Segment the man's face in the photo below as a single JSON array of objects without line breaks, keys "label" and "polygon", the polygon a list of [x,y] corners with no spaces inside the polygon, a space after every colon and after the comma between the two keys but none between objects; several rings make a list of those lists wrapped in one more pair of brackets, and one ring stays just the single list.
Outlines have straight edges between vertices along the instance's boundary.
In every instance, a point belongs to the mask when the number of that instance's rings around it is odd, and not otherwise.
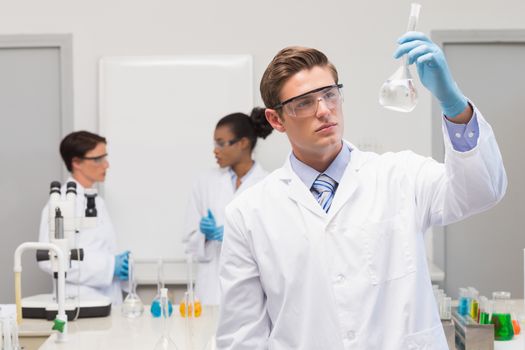
[{"label": "man's face", "polygon": [[[313,94],[316,106],[311,114],[299,116],[290,113],[290,108],[282,108],[281,118],[277,120],[271,117],[273,111],[275,116],[277,112],[272,110],[267,110],[267,118],[274,128],[287,134],[292,146],[295,156],[306,159],[316,155],[324,155],[340,148],[343,130],[342,99],[334,105],[327,103],[325,92],[321,91]],[[336,84],[329,68],[316,66],[311,69],[298,72],[285,82],[280,93],[280,101],[285,101],[317,89]]]},{"label": "man's face", "polygon": [[77,179],[81,179],[85,180],[89,183],[102,182],[105,180],[106,170],[110,167],[106,157],[107,156],[106,143],[99,143],[95,148],[87,152],[83,158],[73,158],[73,176]]}]

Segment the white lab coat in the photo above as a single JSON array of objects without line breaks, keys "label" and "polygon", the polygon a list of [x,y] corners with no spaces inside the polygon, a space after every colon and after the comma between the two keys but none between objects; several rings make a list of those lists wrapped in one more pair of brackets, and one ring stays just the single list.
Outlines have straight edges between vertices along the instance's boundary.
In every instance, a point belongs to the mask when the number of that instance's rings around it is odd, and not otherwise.
[{"label": "white lab coat", "polygon": [[243,178],[240,186],[236,191],[233,185],[231,175],[227,168],[215,168],[201,175],[194,183],[188,206],[184,239],[186,246],[186,251],[192,253],[199,263],[195,284],[195,292],[201,303],[209,305],[218,305],[220,300],[220,292],[218,274],[220,252],[222,243],[218,241],[206,241],[205,236],[200,231],[199,226],[201,218],[207,215],[208,208],[212,211],[218,226],[224,225],[224,212],[226,205],[230,203],[232,199],[249,187],[263,179],[268,174],[256,161],[251,170]]},{"label": "white lab coat", "polygon": [[[72,261],[71,268],[67,271],[66,284],[66,296],[76,296],[80,290],[80,297],[89,296],[104,295],[111,299],[114,306],[122,303],[122,291],[120,282],[114,275],[115,254],[117,253],[116,236],[104,201],[98,194],[96,198],[97,218],[97,227],[80,230],[76,237],[78,247],[84,249],[84,260],[80,262]],[[77,182],[77,190],[76,213],[77,217],[84,217],[86,205],[85,191],[83,186],[70,177],[66,182],[73,181]],[[49,242],[49,234],[48,217],[49,213],[48,204],[43,208],[40,226],[39,242]],[[38,262],[41,269],[51,274],[51,267],[49,261]],[[65,198],[65,183],[61,190],[63,198]]]},{"label": "white lab coat", "polygon": [[402,350],[411,349],[442,350],[448,348],[435,303],[428,270],[423,234],[431,224],[446,225],[494,206],[504,195],[507,183],[501,156],[490,126],[476,110],[480,129],[478,144],[474,149],[463,153],[453,150],[448,134],[445,129],[445,165],[407,151],[380,155],[361,151],[351,145],[351,159],[340,182],[328,214],[322,210],[308,189],[293,171],[289,162],[237,198],[226,209],[227,220],[221,257],[220,276],[222,295],[217,341],[218,349],[255,349],[290,350],[330,349]]}]

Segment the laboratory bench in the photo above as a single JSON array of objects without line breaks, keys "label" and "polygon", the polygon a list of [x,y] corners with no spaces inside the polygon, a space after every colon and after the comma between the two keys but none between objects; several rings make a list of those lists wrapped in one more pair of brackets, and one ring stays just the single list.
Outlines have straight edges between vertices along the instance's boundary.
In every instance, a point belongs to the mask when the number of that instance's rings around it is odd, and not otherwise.
[{"label": "laboratory bench", "polygon": [[[122,316],[120,307],[113,307],[110,316],[103,318],[86,318],[68,322],[68,341],[64,343],[55,343],[55,336],[51,331],[52,322],[41,320],[24,319],[20,329],[20,341],[25,350],[58,350],[62,349],[75,350],[123,349],[136,350],[153,349],[156,343],[162,334],[163,328],[162,318],[153,318],[149,311],[149,305],[147,305],[142,316],[135,319],[128,319]],[[218,317],[218,306],[203,306],[202,316],[194,319],[192,337],[193,349],[206,350],[207,346],[215,333]],[[185,323],[185,319],[180,316],[178,306],[174,304],[174,313],[169,319],[170,336],[180,350],[188,349]],[[521,350],[525,349],[524,335],[520,334],[510,341],[495,341],[494,350]],[[523,300],[515,300],[513,311],[522,316],[525,311]],[[521,329],[525,330],[525,324],[521,322]]]}]

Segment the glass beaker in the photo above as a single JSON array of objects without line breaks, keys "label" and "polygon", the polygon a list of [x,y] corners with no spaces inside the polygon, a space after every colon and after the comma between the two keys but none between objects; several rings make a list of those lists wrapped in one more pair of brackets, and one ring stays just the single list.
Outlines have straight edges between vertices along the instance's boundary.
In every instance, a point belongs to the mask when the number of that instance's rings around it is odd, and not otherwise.
[{"label": "glass beaker", "polygon": [[138,317],[142,315],[144,310],[144,305],[140,298],[136,292],[136,286],[134,274],[134,262],[132,253],[129,253],[128,262],[128,270],[129,288],[129,292],[124,301],[122,305],[122,315],[127,318],[134,318]]},{"label": "glass beaker", "polygon": [[510,310],[509,311],[510,292],[499,291],[497,292],[493,292],[493,311],[491,319],[491,323],[494,324],[495,340],[499,340],[504,341],[513,339],[514,334],[512,320]]},{"label": "glass beaker", "polygon": [[[412,76],[409,69],[408,60],[407,56],[405,55],[402,65],[396,70],[394,74],[387,79],[380,88],[379,101],[380,105],[388,109],[401,112],[409,112],[413,110],[417,104],[418,97]],[[412,2],[407,31],[414,31],[418,20],[421,4],[413,3]]]}]

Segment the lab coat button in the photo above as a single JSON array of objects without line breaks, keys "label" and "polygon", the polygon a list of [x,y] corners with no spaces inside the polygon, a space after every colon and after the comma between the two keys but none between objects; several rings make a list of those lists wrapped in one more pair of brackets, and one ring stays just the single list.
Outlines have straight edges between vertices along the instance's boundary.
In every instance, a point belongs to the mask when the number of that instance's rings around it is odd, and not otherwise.
[{"label": "lab coat button", "polygon": [[351,331],[347,331],[346,336],[347,339],[352,340],[355,338],[355,332],[350,330]]},{"label": "lab coat button", "polygon": [[456,134],[455,132],[455,137],[457,138],[461,138],[461,133],[457,132]]},{"label": "lab coat button", "polygon": [[336,277],[336,282],[338,283],[342,283],[346,278],[344,274],[338,274]]}]

